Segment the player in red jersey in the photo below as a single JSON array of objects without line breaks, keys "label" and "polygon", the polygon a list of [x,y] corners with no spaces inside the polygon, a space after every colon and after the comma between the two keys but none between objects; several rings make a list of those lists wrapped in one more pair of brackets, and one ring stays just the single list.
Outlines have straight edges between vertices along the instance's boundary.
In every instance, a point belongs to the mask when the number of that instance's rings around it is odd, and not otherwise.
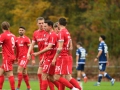
[{"label": "player in red jersey", "polygon": [[3,23],[2,21],[1,27],[3,32],[0,36],[0,43],[2,46],[2,59],[3,61],[1,66],[0,67],[0,90],[2,90],[2,88],[4,81],[4,72],[7,74],[9,82],[10,82],[11,90],[15,90],[15,82],[13,74],[13,68],[12,64],[14,63],[15,57],[14,53],[15,41],[16,37],[15,39],[15,35],[12,34],[9,29],[10,25],[8,22],[4,21]]},{"label": "player in red jersey", "polygon": [[[27,72],[27,68],[26,68],[28,63],[27,56],[28,49],[31,42],[29,38],[26,36],[25,35],[25,28],[23,27],[19,27],[19,37],[17,37],[16,42],[16,52],[17,50],[16,58],[18,61],[18,71],[17,69],[18,75],[18,84],[16,90],[19,90],[20,88],[22,79],[24,79],[25,82],[27,87],[27,90],[30,90],[29,78]],[[35,62],[36,61],[32,61],[33,65]],[[34,60],[34,57],[32,57],[32,60]]]},{"label": "player in red jersey", "polygon": [[56,52],[57,42],[57,36],[55,32],[53,30],[53,22],[49,20],[45,21],[45,25],[44,23],[45,29],[49,34],[46,39],[45,44],[45,48],[42,50],[38,52],[32,54],[35,56],[39,55],[40,54],[45,53],[45,59],[43,65],[42,81],[42,88],[40,89],[45,90],[47,90],[48,84],[47,84],[49,80],[48,81],[48,76],[51,77],[54,75],[55,66],[51,66],[51,63],[54,56]]},{"label": "player in red jersey", "polygon": [[[37,43],[39,51],[40,51],[45,47],[44,43],[45,45],[45,41],[47,34],[47,33],[44,29],[44,18],[43,17],[39,17],[38,16],[37,21],[38,30],[34,31],[31,45],[30,45],[27,56],[27,59],[30,59],[31,57],[30,51],[31,52],[32,51],[35,44],[36,43]],[[42,80],[41,78],[42,70],[42,65],[44,57],[44,54],[40,54],[39,57],[40,62],[39,65],[38,72],[37,72],[39,80],[40,86],[41,88],[41,84]]]},{"label": "player in red jersey", "polygon": [[[66,86],[72,89],[73,90],[77,90],[77,89],[81,90],[81,88],[75,79],[71,77],[69,66],[69,47],[70,49],[69,45],[70,47],[71,38],[69,33],[67,29],[66,28],[66,23],[67,23],[65,18],[60,18],[58,22],[58,25],[60,29],[60,31],[58,35],[58,48],[56,53],[52,62],[52,63],[54,66],[56,62],[55,74],[54,76],[56,81],[60,81],[59,82],[64,84]],[[65,80],[65,79],[61,77],[61,75],[65,75],[65,76],[67,80]],[[74,88],[75,87],[77,88]]]}]

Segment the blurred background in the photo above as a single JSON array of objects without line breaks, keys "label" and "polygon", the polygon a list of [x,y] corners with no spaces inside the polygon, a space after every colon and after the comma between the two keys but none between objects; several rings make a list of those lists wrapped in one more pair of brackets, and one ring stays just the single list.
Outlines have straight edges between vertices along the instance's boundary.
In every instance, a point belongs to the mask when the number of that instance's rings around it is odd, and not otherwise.
[{"label": "blurred background", "polygon": [[[87,49],[88,55],[86,61],[85,71],[87,75],[90,80],[93,80],[97,78],[98,70],[98,63],[93,63],[93,61],[96,56],[98,52],[97,47],[98,49],[99,40],[98,42],[99,35],[103,34],[107,37],[106,42],[108,46],[109,50],[110,57],[109,62],[110,60],[110,66],[108,66],[107,71],[112,77],[116,78],[116,80],[120,80],[120,0],[0,0],[0,23],[4,21],[8,21],[11,25],[11,29],[10,27],[11,32],[18,36],[18,30],[19,26],[23,26],[27,28],[26,35],[32,38],[33,33],[37,28],[36,22],[36,18],[41,16],[45,18],[45,19],[49,19],[56,23],[60,17],[64,17],[66,18],[68,22],[67,27],[71,34],[73,42],[74,47],[73,54],[74,61],[73,66],[73,76],[76,77],[75,61],[76,43],[76,42],[80,41],[83,43],[83,47]],[[37,62],[35,66],[31,66],[30,62],[28,68],[29,72],[30,76],[34,78],[32,79],[37,79],[36,73],[37,73],[38,64],[39,60],[36,56],[36,62]],[[17,73],[16,68],[17,66],[15,65],[14,71],[15,75]],[[0,33],[2,33],[2,31],[0,28]],[[34,50],[37,51],[37,49]]]}]

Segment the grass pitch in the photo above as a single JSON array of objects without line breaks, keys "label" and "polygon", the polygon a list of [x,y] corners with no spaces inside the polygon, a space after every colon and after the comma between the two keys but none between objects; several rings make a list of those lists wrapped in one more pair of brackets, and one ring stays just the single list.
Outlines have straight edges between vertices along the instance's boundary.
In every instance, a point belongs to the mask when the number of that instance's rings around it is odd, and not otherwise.
[{"label": "grass pitch", "polygon": [[[112,87],[110,82],[103,82],[105,81],[101,82],[101,85],[99,86],[94,86],[95,82],[88,81],[87,83],[81,82],[82,84],[83,90],[120,90],[120,82],[115,82],[114,87],[113,85]],[[30,81],[31,89],[34,90],[39,90],[39,82],[37,81]],[[10,86],[8,81],[6,81],[5,80],[4,85],[2,90],[10,90]],[[21,86],[20,90],[26,90],[26,86],[23,80]],[[71,90],[67,88],[66,88],[66,90]],[[16,82],[16,87],[17,85],[17,80]],[[48,88],[48,90],[49,90],[49,89]],[[56,88],[56,90],[57,90],[57,89]]]}]

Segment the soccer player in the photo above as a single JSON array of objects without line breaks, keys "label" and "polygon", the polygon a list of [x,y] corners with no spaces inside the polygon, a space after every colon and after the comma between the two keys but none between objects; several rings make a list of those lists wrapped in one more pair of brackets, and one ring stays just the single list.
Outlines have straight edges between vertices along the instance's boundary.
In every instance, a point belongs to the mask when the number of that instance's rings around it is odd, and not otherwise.
[{"label": "soccer player", "polygon": [[56,52],[57,44],[57,35],[53,30],[53,22],[49,20],[46,20],[44,24],[45,30],[49,33],[46,39],[45,44],[45,48],[42,50],[38,52],[32,54],[35,56],[39,55],[40,54],[45,53],[44,58],[45,56],[45,59],[43,65],[42,80],[42,85],[41,89],[43,90],[47,90],[47,88],[48,84],[47,84],[49,80],[48,79],[48,75],[49,77],[49,78],[53,76],[54,74],[55,66],[52,66],[51,63]]},{"label": "soccer player", "polygon": [[106,69],[106,65],[110,63],[109,62],[108,59],[109,61],[108,51],[108,47],[106,43],[105,42],[106,37],[104,35],[100,35],[99,39],[100,43],[98,49],[98,53],[95,59],[94,58],[94,62],[98,61],[99,59],[99,70],[98,81],[95,85],[95,86],[99,86],[103,76],[110,80],[111,81],[111,85],[114,85],[115,79],[114,79],[111,77],[110,76],[105,70]]},{"label": "soccer player", "polygon": [[1,66],[0,67],[0,90],[2,90],[2,88],[4,81],[4,73],[6,73],[9,81],[10,82],[11,90],[15,90],[15,82],[13,74],[13,68],[12,64],[14,63],[15,59],[14,51],[15,45],[15,39],[16,39],[15,35],[12,34],[9,29],[10,28],[10,24],[8,22],[4,21],[3,23],[2,21],[1,27],[3,32],[0,36],[0,43],[2,46],[2,59],[3,61]]},{"label": "soccer player", "polygon": [[[27,59],[30,59],[31,57],[30,51],[31,52],[32,51],[35,44],[36,43],[37,43],[39,51],[41,51],[43,48],[44,50],[46,37],[48,33],[44,30],[44,18],[42,17],[38,17],[37,20],[38,31],[37,29],[33,34],[32,42],[29,48],[27,56]],[[39,65],[38,72],[37,72],[39,80],[40,86],[41,89],[42,85],[41,87],[42,81],[41,77],[42,71],[42,66],[44,58],[44,54],[40,54],[39,57],[40,62]]]},{"label": "soccer player", "polygon": [[58,22],[57,22],[56,23],[55,22],[53,26],[55,33],[56,31],[57,36],[60,30],[58,26]]},{"label": "soccer player", "polygon": [[[29,60],[27,60],[27,54],[29,47],[30,43],[31,43],[30,39],[26,36],[25,35],[25,27],[19,27],[19,37],[17,37],[16,42],[16,52],[17,50],[16,58],[18,62],[18,71],[17,69],[18,75],[18,84],[16,90],[19,90],[20,88],[22,79],[24,79],[25,82],[27,86],[27,90],[30,90],[29,78],[27,72],[27,67],[26,69]],[[32,59],[33,60],[32,63],[33,65],[35,63],[34,58],[33,56]]]},{"label": "soccer player", "polygon": [[[55,69],[55,73],[54,77],[55,81],[57,81],[63,84],[69,88],[73,90],[79,90],[77,89],[81,90],[81,88],[78,83],[73,77],[72,79],[69,69],[69,51],[70,41],[71,39],[70,34],[66,28],[66,25],[67,23],[65,18],[60,18],[58,22],[58,26],[60,29],[60,31],[58,35],[58,46],[57,51],[52,61],[52,65],[56,65]],[[66,79],[60,76],[65,75],[65,77],[67,77]]]},{"label": "soccer player", "polygon": [[83,76],[85,84],[87,82],[87,78],[85,72],[84,71],[85,61],[87,53],[85,49],[82,47],[82,43],[80,42],[78,42],[76,46],[77,47],[76,54],[76,62],[77,76],[77,81],[80,81],[81,79],[81,74]]}]

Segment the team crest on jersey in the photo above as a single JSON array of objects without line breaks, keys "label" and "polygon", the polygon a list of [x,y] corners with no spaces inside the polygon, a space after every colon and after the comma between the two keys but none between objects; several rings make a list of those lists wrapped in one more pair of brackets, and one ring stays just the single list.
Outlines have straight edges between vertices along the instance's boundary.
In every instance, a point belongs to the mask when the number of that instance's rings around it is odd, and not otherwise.
[{"label": "team crest on jersey", "polygon": [[20,42],[23,43],[23,41]]}]

